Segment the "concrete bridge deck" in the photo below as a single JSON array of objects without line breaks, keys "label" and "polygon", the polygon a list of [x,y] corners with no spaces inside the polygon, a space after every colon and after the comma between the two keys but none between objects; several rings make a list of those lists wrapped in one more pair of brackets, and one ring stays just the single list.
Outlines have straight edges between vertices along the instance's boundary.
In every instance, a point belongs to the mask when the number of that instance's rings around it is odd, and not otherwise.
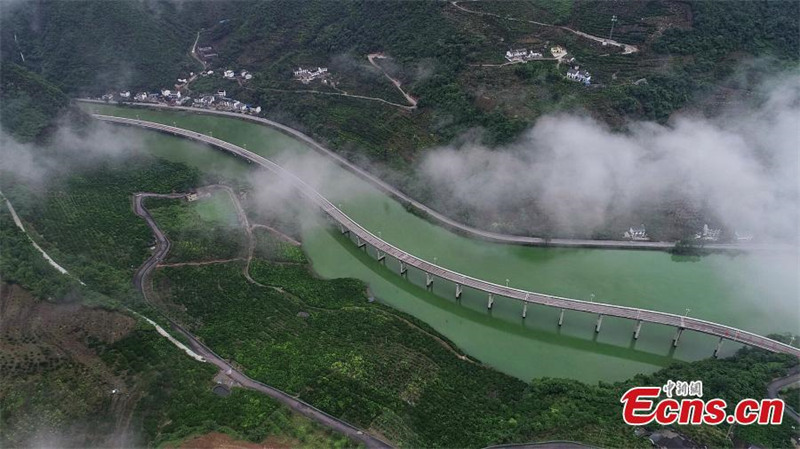
[{"label": "concrete bridge deck", "polygon": [[307,183],[282,167],[263,157],[231,143],[193,131],[152,122],[97,114],[92,114],[95,118],[103,121],[151,129],[184,137],[214,146],[263,167],[284,178],[321,209],[346,232],[355,237],[360,246],[369,245],[375,248],[379,254],[390,256],[400,261],[402,267],[413,267],[427,273],[431,282],[433,276],[456,283],[456,297],[464,286],[487,293],[489,297],[488,308],[492,304],[494,296],[500,296],[521,301],[523,305],[538,304],[557,308],[598,314],[596,329],[599,333],[603,315],[630,319],[637,322],[633,335],[638,336],[642,321],[676,327],[677,332],[673,342],[676,346],[682,330],[691,330],[721,337],[716,353],[723,340],[729,340],[778,353],[784,353],[800,357],[800,349],[744,330],[704,320],[668,313],[630,307],[572,299],[532,292],[500,285],[468,276],[428,262],[398,248],[372,234],[340,210]]}]

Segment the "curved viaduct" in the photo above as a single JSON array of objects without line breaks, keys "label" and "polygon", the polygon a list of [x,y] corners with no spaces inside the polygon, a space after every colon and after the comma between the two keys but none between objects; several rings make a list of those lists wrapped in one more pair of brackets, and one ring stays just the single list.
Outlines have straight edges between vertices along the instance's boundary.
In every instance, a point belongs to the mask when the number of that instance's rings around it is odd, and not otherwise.
[{"label": "curved viaduct", "polygon": [[[460,234],[493,242],[531,246],[643,250],[668,250],[674,248],[675,242],[655,241],[603,240],[585,239],[557,238],[549,239],[538,237],[504,234],[481,229],[459,222],[411,197],[367,170],[348,160],[339,154],[327,148],[302,132],[280,123],[257,116],[232,112],[181,106],[173,106],[157,103],[130,103],[134,107],[229,117],[259,123],[295,138],[308,145],[314,150],[331,159],[337,164],[365,180],[380,190],[404,204],[410,205],[441,225]],[[747,244],[727,243],[710,243],[704,245],[704,249],[715,251],[795,251],[795,247],[784,244],[761,244],[752,242]],[[105,101],[92,99],[78,98],[79,102],[107,105]]]},{"label": "curved viaduct", "polygon": [[400,262],[400,275],[407,274],[408,267],[413,267],[426,273],[426,286],[431,287],[436,277],[455,283],[455,297],[460,298],[464,286],[486,293],[488,297],[487,307],[491,309],[495,296],[519,300],[522,304],[522,317],[526,317],[528,304],[538,304],[561,309],[559,325],[563,322],[564,310],[571,310],[597,314],[596,332],[600,332],[603,316],[611,316],[635,320],[634,338],[638,338],[642,323],[646,322],[675,327],[676,333],[672,344],[677,346],[680,336],[685,329],[720,337],[714,353],[716,357],[724,339],[778,353],[783,353],[800,357],[800,349],[744,330],[704,320],[668,313],[637,308],[579,300],[532,292],[492,283],[444,268],[419,258],[392,245],[371,233],[340,210],[313,188],[301,179],[268,159],[228,142],[196,132],[158,123],[98,114],[92,114],[95,118],[102,121],[145,128],[180,136],[208,144],[263,167],[282,177],[296,188],[307,198],[323,210],[327,216],[339,225],[342,232],[354,237],[359,247],[372,246],[376,251],[381,262],[389,255]]}]

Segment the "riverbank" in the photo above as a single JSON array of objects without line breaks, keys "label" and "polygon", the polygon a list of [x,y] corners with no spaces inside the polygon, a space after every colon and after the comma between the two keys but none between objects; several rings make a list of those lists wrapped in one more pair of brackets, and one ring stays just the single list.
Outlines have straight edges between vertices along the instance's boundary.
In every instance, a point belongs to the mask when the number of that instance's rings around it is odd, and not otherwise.
[{"label": "riverbank", "polygon": [[[171,110],[228,117],[255,122],[277,130],[306,144],[311,148],[334,161],[338,165],[350,171],[400,202],[407,207],[411,207],[417,214],[460,234],[493,242],[528,246],[603,249],[624,249],[665,251],[673,249],[676,242],[658,242],[644,241],[544,238],[503,234],[479,229],[459,222],[410,197],[399,189],[387,183],[375,175],[324,146],[305,134],[295,129],[271,120],[251,115],[197,108],[146,103],[131,103],[125,107]],[[762,244],[733,244],[711,243],[703,246],[704,250],[711,252],[740,251],[797,251],[795,247],[788,245]],[[84,103],[109,105],[105,101],[79,98],[74,100]]]},{"label": "riverbank", "polygon": [[[231,118],[177,111],[96,106],[105,113],[176,125],[231,142],[272,160],[302,177],[364,227],[394,245],[441,266],[502,285],[509,279],[512,287],[586,300],[593,292],[599,302],[652,309],[683,315],[689,307],[691,317],[720,322],[763,335],[794,330],[798,322],[795,270],[798,264],[792,254],[751,253],[735,255],[713,254],[692,263],[659,251],[545,248],[496,244],[457,235],[410,212],[400,203],[302,143],[268,127]],[[431,325],[468,354],[522,380],[542,376],[575,378],[589,382],[600,380],[622,380],[636,373],[652,372],[677,360],[695,360],[711,356],[717,343],[713,337],[685,332],[677,349],[672,347],[675,328],[644,324],[639,341],[632,340],[633,322],[607,317],[599,334],[595,333],[596,316],[568,311],[562,327],[558,327],[559,312],[543,306],[530,307],[527,318],[522,321],[520,303],[499,298],[489,312],[484,295],[467,289],[458,303],[453,298],[454,284],[437,280],[432,292],[424,290],[424,275],[413,272],[408,282],[399,277],[396,261],[383,265],[328,226],[309,219],[301,234],[304,249],[316,273],[324,278],[354,277],[365,281],[376,298]],[[141,131],[145,148],[164,158],[214,172],[229,164],[238,179],[247,180],[250,165],[211,148]],[[724,343],[721,356],[731,355],[739,345]]]}]

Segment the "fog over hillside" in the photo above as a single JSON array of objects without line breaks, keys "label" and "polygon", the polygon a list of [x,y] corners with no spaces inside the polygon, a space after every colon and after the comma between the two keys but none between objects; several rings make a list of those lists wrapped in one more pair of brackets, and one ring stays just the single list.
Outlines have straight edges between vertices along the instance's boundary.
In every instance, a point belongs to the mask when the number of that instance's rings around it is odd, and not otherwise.
[{"label": "fog over hillside", "polygon": [[0,171],[5,171],[21,181],[37,187],[43,185],[55,175],[68,173],[74,170],[88,168],[100,162],[108,162],[108,158],[121,159],[141,153],[145,149],[142,135],[130,129],[101,123],[91,123],[87,128],[77,128],[75,124],[62,119],[47,144],[31,143],[20,143],[0,128]]},{"label": "fog over hillside", "polygon": [[623,215],[648,202],[677,201],[706,207],[727,227],[761,236],[797,238],[798,220],[798,153],[800,149],[800,73],[795,71],[790,76],[761,87],[764,101],[752,110],[732,110],[712,119],[689,116],[676,117],[668,126],[647,122],[631,123],[625,133],[616,132],[589,118],[571,115],[554,115],[543,117],[514,144],[500,148],[488,148],[470,141],[430,151],[419,165],[423,182],[430,184],[440,204],[462,203],[477,211],[510,210],[535,202],[554,223],[567,232],[590,232],[601,227],[611,216]]}]

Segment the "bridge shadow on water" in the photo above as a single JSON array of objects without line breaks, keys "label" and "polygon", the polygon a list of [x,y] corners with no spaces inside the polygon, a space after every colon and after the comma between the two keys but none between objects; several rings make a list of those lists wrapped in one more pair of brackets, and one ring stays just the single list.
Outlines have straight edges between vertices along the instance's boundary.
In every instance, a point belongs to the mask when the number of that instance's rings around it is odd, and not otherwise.
[{"label": "bridge shadow on water", "polygon": [[[587,338],[567,334],[553,324],[554,329],[538,328],[528,325],[524,319],[512,320],[505,316],[497,317],[492,310],[482,311],[462,304],[458,301],[448,298],[426,289],[423,284],[418,284],[399,275],[399,271],[381,263],[370,253],[360,248],[349,238],[330,226],[325,226],[325,230],[343,249],[360,262],[374,274],[393,286],[403,290],[421,300],[454,316],[504,333],[547,344],[657,366],[666,366],[675,361],[675,349],[669,340],[662,346],[667,354],[659,354],[652,351],[637,349],[637,341],[633,339],[632,331],[630,341],[622,345],[597,341],[599,334],[592,331],[592,338]],[[535,306],[556,310],[545,306]]]}]

